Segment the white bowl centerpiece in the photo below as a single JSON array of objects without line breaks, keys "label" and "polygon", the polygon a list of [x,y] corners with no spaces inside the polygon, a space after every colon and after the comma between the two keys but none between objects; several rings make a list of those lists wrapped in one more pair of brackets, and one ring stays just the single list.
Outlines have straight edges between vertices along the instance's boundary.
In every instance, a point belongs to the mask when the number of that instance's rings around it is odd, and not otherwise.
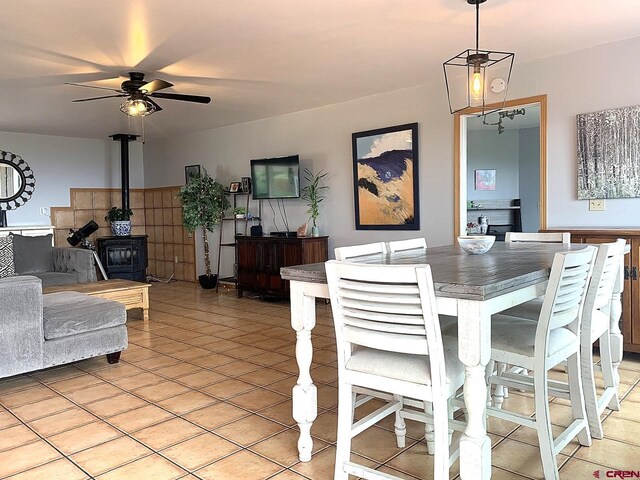
[{"label": "white bowl centerpiece", "polygon": [[490,250],[495,241],[496,236],[484,235],[474,235],[470,236],[459,236],[457,240],[461,248],[466,252],[474,255],[479,254],[483,254]]}]

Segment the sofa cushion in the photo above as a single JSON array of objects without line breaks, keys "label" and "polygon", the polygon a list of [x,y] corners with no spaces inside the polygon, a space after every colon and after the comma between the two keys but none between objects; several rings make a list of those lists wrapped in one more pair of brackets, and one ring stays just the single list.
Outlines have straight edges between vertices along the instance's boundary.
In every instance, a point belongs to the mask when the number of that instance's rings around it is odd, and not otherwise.
[{"label": "sofa cushion", "polygon": [[54,286],[67,285],[78,284],[78,277],[76,273],[50,272],[39,272],[30,274],[31,275],[41,279],[43,288]]},{"label": "sofa cushion", "polygon": [[93,331],[124,324],[126,320],[126,311],[125,306],[117,302],[75,292],[61,292],[43,295],[43,323],[45,340],[67,337],[85,332]]},{"label": "sofa cushion", "polygon": [[11,235],[6,237],[0,237],[0,278],[8,277],[15,275],[14,261],[13,254],[13,240]]},{"label": "sofa cushion", "polygon": [[19,274],[24,274],[53,271],[53,257],[52,234],[32,237],[13,234],[13,244],[15,271]]}]

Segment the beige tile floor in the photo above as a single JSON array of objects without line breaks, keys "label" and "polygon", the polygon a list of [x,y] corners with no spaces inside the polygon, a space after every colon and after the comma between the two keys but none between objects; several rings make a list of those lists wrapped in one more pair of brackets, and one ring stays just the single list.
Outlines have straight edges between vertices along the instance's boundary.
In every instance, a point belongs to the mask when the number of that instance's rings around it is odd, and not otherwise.
[{"label": "beige tile floor", "polygon": [[[313,427],[314,455],[310,463],[297,461],[297,428],[291,417],[291,389],[295,382],[294,335],[290,328],[288,304],[236,298],[232,290],[217,294],[187,283],[154,284],[151,290],[151,318],[148,324],[137,318],[128,319],[130,345],[118,365],[108,365],[104,357],[0,381],[0,478],[49,480],[178,479],[331,479],[335,452],[336,396],[335,346],[329,307],[318,303],[318,325],[314,331],[315,353],[312,374],[318,387],[318,417]],[[607,439],[595,441],[590,449],[571,442],[559,457],[561,479],[592,479],[594,470],[640,469],[640,356],[628,355],[621,366],[622,411],[607,414],[604,424]],[[432,464],[418,424],[409,423],[406,448],[396,449],[391,419],[353,439],[353,452],[359,462],[408,479],[432,478]],[[541,479],[541,467],[533,431],[491,418],[488,423],[493,449],[494,479]],[[534,412],[531,397],[513,392],[504,406],[528,414]],[[565,401],[552,401],[554,430],[567,423],[570,409]],[[452,469],[452,478],[457,477],[457,463]]]}]

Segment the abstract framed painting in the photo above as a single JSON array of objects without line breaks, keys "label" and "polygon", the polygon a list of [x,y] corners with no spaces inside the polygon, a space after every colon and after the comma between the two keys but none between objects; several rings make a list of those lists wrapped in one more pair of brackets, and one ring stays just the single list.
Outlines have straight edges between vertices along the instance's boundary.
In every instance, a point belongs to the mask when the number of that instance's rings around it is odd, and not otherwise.
[{"label": "abstract framed painting", "polygon": [[407,124],[361,132],[352,134],[353,167],[355,206],[355,222],[357,230],[419,230],[419,192],[418,123]]},{"label": "abstract framed painting", "polygon": [[475,171],[475,190],[480,191],[491,191],[496,190],[496,170],[492,169],[479,169]]}]

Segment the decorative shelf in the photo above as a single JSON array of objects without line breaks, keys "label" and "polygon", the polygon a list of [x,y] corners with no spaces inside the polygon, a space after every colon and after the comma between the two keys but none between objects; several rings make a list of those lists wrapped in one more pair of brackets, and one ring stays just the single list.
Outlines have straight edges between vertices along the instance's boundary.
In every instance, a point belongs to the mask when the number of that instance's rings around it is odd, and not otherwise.
[{"label": "decorative shelf", "polygon": [[519,206],[511,206],[509,207],[478,207],[480,208],[475,207],[471,208],[467,207],[467,211],[472,211],[493,210],[518,210],[522,208]]}]

